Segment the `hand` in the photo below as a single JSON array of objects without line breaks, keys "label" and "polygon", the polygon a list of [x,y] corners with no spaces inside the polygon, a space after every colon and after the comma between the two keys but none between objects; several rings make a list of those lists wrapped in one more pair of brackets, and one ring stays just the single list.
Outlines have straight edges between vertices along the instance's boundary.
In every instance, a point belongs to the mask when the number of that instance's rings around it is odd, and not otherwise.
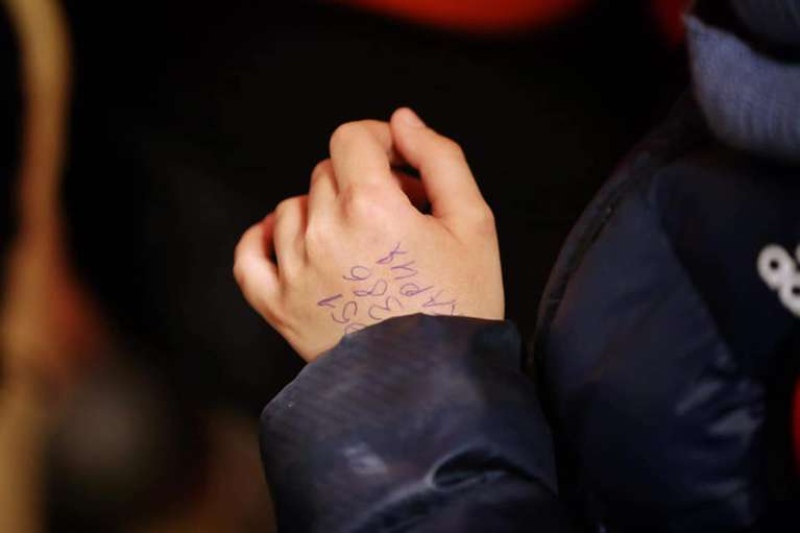
[{"label": "hand", "polygon": [[[392,317],[418,313],[503,319],[504,299],[499,253],[492,212],[485,202],[458,145],[428,128],[407,108],[395,112],[390,124],[368,121],[345,124],[337,129],[330,141],[331,158],[319,164],[313,172],[308,195],[285,200],[260,223],[247,230],[236,249],[234,274],[246,299],[308,362],[332,347],[344,336]],[[409,199],[419,182],[391,169],[404,163],[420,171],[423,190],[431,205],[431,215],[422,214]]]}]

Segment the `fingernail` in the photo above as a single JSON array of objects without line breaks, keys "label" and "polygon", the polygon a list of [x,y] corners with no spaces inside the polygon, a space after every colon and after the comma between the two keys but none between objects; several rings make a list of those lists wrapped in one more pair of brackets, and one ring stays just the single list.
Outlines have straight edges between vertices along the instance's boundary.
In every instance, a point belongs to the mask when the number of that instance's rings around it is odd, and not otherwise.
[{"label": "fingernail", "polygon": [[425,124],[419,117],[415,112],[408,108],[404,108],[401,116],[403,120],[408,126],[416,128],[422,128],[426,126]]}]

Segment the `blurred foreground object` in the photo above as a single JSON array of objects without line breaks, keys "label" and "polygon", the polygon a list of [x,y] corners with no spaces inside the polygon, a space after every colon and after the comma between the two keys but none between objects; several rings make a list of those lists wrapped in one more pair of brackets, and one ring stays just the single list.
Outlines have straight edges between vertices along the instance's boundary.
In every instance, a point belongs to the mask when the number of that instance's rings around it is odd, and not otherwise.
[{"label": "blurred foreground object", "polygon": [[654,16],[658,24],[660,29],[670,44],[676,46],[682,42],[685,36],[685,30],[683,20],[685,12],[691,4],[691,0],[651,0],[651,4]]},{"label": "blurred foreground object", "polygon": [[39,460],[44,429],[46,421],[46,415],[41,396],[36,388],[20,381],[15,381],[0,387],[0,480],[0,531],[7,532],[34,533],[40,531],[40,499],[39,482],[41,474],[41,464]]},{"label": "blurred foreground object", "polygon": [[[390,15],[401,19],[448,29],[490,34],[511,33],[551,26],[586,10],[593,0],[335,0],[339,2]],[[648,3],[659,28],[671,45],[677,45],[682,41],[684,34],[682,17],[691,0],[641,0]]]},{"label": "blurred foreground object", "polygon": [[450,29],[492,33],[512,32],[545,26],[555,23],[574,14],[589,3],[590,0],[406,0],[337,0],[340,2],[385,13],[399,18]]},{"label": "blurred foreground object", "polygon": [[73,365],[78,359],[98,350],[104,336],[100,314],[91,297],[73,271],[64,237],[64,220],[60,198],[60,188],[65,149],[70,95],[70,49],[68,29],[58,2],[51,0],[6,0],[5,4],[19,41],[23,102],[22,145],[16,183],[17,231],[9,255],[5,281],[0,329],[2,348],[7,356],[6,367],[12,374],[21,366],[32,366],[57,381],[67,379]]},{"label": "blurred foreground object", "polygon": [[205,460],[205,440],[189,406],[184,405],[157,375],[135,366],[118,364],[92,372],[90,378],[82,383],[58,411],[47,448],[46,489],[46,504],[49,531],[103,532],[147,524],[187,502],[198,490]]},{"label": "blurred foreground object", "polygon": [[145,355],[135,352],[121,357],[108,357],[73,388],[53,415],[45,444],[44,493],[42,504],[48,533],[79,531],[83,533],[122,531],[137,533],[178,532],[183,531],[217,533],[270,532],[273,528],[269,495],[261,476],[255,428],[251,420],[223,409],[200,413],[174,384],[154,367],[141,363]]},{"label": "blurred foreground object", "polygon": [[17,231],[9,247],[3,242],[0,324],[0,349],[3,381],[0,390],[0,471],[3,475],[0,492],[0,531],[32,533],[40,529],[40,455],[50,390],[41,387],[42,383],[64,385],[69,381],[79,354],[91,353],[100,337],[100,319],[88,295],[72,273],[62,236],[62,222],[59,193],[64,152],[70,77],[69,40],[65,22],[58,3],[52,0],[4,0],[3,5],[18,42],[21,86],[18,91],[22,98],[20,148],[10,147],[7,153],[18,159],[7,166],[18,171],[11,183],[13,194],[9,217]]}]

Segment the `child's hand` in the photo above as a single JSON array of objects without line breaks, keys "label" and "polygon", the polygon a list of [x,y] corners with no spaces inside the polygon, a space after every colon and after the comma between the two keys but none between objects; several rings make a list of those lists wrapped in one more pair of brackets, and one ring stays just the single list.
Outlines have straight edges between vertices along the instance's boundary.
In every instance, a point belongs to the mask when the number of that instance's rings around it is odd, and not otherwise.
[{"label": "child's hand", "polygon": [[[330,142],[331,158],[319,164],[313,173],[309,195],[285,200],[267,217],[244,234],[236,250],[234,274],[248,302],[309,362],[337,343],[344,334],[357,331],[391,317],[419,313],[503,319],[504,299],[499,255],[493,217],[478,188],[458,145],[423,125],[409,109],[395,112],[391,124],[369,121],[349,123],[337,129]],[[433,214],[423,215],[408,198],[416,184],[392,171],[392,165],[404,162],[419,170]]]}]

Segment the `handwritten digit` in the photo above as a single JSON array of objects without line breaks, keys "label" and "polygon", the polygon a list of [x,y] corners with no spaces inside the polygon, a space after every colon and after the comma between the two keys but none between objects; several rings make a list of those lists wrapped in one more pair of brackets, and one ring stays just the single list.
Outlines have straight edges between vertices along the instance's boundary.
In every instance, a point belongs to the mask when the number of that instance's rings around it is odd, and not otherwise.
[{"label": "handwritten digit", "polygon": [[390,267],[393,272],[402,275],[398,275],[393,279],[400,280],[410,278],[417,275],[418,271],[414,268],[411,267],[411,265],[415,264],[415,261],[411,261],[401,265]]},{"label": "handwritten digit", "polygon": [[336,308],[336,304],[332,303],[339,299],[344,295],[339,294],[338,295],[332,296],[319,301],[317,304],[320,307]]},{"label": "handwritten digit", "polygon": [[351,268],[349,275],[342,276],[344,280],[353,281],[363,281],[371,278],[372,272],[369,268],[357,265]]},{"label": "handwritten digit", "polygon": [[407,283],[401,286],[399,292],[402,296],[409,297],[413,297],[428,291],[432,289],[434,286],[429,286],[421,288],[416,283],[410,282],[412,283]]},{"label": "handwritten digit", "polygon": [[[370,307],[368,313],[369,317],[375,320],[382,320],[388,316],[383,314],[382,311],[389,313],[389,314],[397,310],[402,310],[404,305],[395,297],[390,296],[386,298],[385,303],[383,306],[375,304]],[[393,301],[396,305],[394,309],[392,305]]]},{"label": "handwritten digit", "polygon": [[395,256],[400,255],[404,255],[408,252],[400,250],[401,243],[398,242],[394,249],[386,256],[378,260],[376,264],[384,265],[389,264],[393,261]]},{"label": "handwritten digit", "polygon": [[350,322],[353,317],[355,317],[358,312],[358,304],[354,301],[348,301],[343,307],[341,311],[339,318],[332,312],[331,317],[333,321],[341,324],[346,324]]},{"label": "handwritten digit", "polygon": [[384,279],[379,279],[370,289],[364,290],[354,290],[353,294],[358,297],[375,296],[383,296],[386,292],[388,288],[388,284]]}]

